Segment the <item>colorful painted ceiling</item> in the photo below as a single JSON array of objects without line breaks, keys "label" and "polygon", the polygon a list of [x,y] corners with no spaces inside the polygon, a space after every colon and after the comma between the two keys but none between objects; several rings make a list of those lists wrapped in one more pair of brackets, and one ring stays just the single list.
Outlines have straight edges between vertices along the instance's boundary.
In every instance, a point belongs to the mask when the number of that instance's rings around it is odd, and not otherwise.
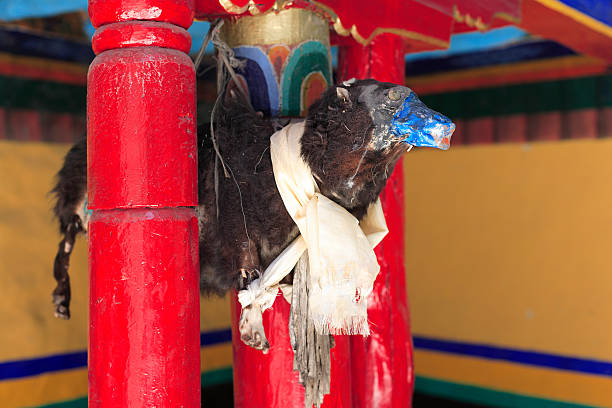
[{"label": "colorful painted ceiling", "polygon": [[368,44],[377,34],[392,33],[404,37],[409,52],[449,48],[451,34],[478,30],[482,31],[492,28],[513,24],[532,34],[557,41],[580,52],[612,61],[612,3],[608,0],[494,0],[485,1],[477,0],[394,0],[373,2],[368,0],[298,0],[294,1],[268,0],[196,0],[196,16],[203,19],[221,16],[232,16],[255,15],[271,10],[286,7],[300,7],[313,9],[327,17],[338,35],[335,41],[342,43],[344,38],[352,38],[363,45]]},{"label": "colorful painted ceiling", "polygon": [[[195,0],[196,18],[205,20],[221,16],[255,15],[271,10],[277,10],[284,7],[299,7],[310,8],[326,16],[337,34],[333,39],[337,43],[353,39],[365,45],[378,34],[388,32],[402,36],[406,41],[406,52],[413,52],[448,48],[453,34],[475,31],[485,31],[492,28],[513,25],[531,34],[556,41],[580,53],[612,61],[612,1],[608,0],[391,0],[384,1],[351,0]],[[36,17],[45,17],[76,11],[86,11],[87,0],[1,0],[0,5],[0,22]],[[194,23],[194,36],[202,36],[202,27]]]}]

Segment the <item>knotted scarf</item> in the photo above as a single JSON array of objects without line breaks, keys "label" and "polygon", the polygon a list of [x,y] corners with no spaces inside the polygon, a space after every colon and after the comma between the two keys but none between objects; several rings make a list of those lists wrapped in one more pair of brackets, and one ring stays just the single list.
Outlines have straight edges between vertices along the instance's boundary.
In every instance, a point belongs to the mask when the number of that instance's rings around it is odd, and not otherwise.
[{"label": "knotted scarf", "polygon": [[309,290],[308,315],[313,321],[317,332],[321,334],[370,334],[367,319],[367,299],[380,268],[373,250],[388,232],[379,199],[369,207],[366,215],[360,222],[344,208],[321,194],[309,167],[302,158],[300,141],[304,131],[305,121],[291,123],[272,135],[270,151],[276,185],[286,208],[299,229],[300,234],[268,267],[262,276],[254,281],[244,290],[240,291],[238,297],[243,308],[252,305],[260,308],[262,312],[272,306],[280,286],[284,293],[289,288],[279,283],[293,268],[304,251],[308,250],[309,267],[308,282]]}]

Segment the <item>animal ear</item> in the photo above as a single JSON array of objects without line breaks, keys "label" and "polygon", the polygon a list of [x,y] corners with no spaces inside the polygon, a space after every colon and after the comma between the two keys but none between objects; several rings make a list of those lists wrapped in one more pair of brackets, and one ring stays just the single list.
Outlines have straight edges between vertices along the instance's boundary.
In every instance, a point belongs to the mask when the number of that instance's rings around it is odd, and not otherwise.
[{"label": "animal ear", "polygon": [[343,102],[350,107],[352,105],[349,92],[346,88],[342,87],[336,87],[336,89],[337,97]]}]

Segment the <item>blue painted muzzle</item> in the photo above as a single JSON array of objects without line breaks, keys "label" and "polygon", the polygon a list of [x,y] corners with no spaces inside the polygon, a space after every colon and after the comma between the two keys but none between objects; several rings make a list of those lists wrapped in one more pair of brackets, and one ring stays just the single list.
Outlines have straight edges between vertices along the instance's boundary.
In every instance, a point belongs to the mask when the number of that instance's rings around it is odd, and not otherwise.
[{"label": "blue painted muzzle", "polygon": [[450,147],[450,142],[451,136],[455,129],[455,124],[447,117],[429,108],[422,102],[419,99],[413,91],[409,96],[405,99],[403,105],[395,114],[393,118],[390,131],[394,135],[398,136],[404,142],[414,146],[423,147],[433,147],[446,150]]}]

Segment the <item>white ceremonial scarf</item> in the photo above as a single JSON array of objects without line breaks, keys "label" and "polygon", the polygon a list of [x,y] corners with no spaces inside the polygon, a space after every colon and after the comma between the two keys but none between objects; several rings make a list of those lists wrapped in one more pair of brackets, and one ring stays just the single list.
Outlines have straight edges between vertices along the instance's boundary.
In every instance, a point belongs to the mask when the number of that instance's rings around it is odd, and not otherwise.
[{"label": "white ceremonial scarf", "polygon": [[272,135],[270,149],[271,157],[276,184],[285,206],[301,233],[269,266],[261,277],[252,282],[246,289],[239,292],[238,297],[243,308],[253,304],[263,311],[272,306],[280,285],[287,299],[287,286],[278,284],[291,271],[305,250],[309,252],[309,285],[308,314],[319,334],[370,334],[367,319],[367,298],[373,288],[373,283],[380,269],[373,249],[384,237],[388,231],[379,199],[369,207],[366,215],[360,222],[345,209],[321,194],[309,167],[301,158],[300,141],[304,131],[305,121],[291,123]]}]

